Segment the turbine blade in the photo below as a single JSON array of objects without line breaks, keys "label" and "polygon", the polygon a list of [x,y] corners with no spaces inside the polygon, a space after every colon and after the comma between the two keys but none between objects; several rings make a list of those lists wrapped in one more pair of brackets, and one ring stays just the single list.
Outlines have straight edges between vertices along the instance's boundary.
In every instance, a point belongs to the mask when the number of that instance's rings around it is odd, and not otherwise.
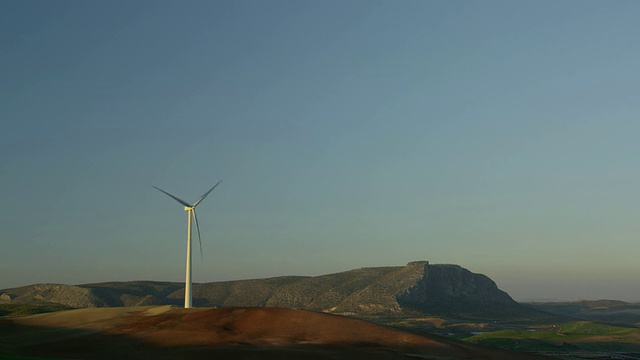
[{"label": "turbine blade", "polygon": [[196,213],[194,208],[194,210],[192,212],[196,225],[199,241],[200,248],[201,260],[203,259],[202,244],[201,240],[201,236],[198,222]]},{"label": "turbine blade", "polygon": [[218,186],[221,182],[221,180],[220,180],[208,191],[195,201],[193,205],[194,209],[200,202],[202,202],[206,196]]},{"label": "turbine blade", "polygon": [[191,205],[185,201],[176,197],[169,193],[155,186],[152,186],[156,189],[169,196],[177,201],[183,205],[187,207],[191,207]]}]

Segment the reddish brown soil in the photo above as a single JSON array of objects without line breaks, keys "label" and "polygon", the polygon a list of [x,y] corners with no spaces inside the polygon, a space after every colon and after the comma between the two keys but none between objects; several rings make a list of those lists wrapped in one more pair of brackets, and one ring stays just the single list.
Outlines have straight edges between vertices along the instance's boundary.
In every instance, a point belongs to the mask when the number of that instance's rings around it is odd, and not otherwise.
[{"label": "reddish brown soil", "polygon": [[105,359],[121,358],[188,359],[428,359],[532,359],[547,359],[539,356],[512,353],[437,337],[425,337],[397,331],[355,319],[307,311],[278,308],[177,309],[166,306],[154,307],[85,309],[0,320],[0,353],[16,354],[57,358]]}]

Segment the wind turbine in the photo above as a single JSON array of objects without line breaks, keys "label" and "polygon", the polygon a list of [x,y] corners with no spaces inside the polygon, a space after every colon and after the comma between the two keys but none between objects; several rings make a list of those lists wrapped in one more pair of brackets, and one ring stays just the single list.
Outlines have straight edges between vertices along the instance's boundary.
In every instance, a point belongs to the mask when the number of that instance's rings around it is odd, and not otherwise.
[{"label": "wind turbine", "polygon": [[198,221],[195,209],[204,199],[211,192],[219,185],[221,181],[218,181],[213,187],[201,196],[192,204],[190,204],[183,200],[157,187],[153,186],[156,189],[172,198],[184,206],[184,210],[188,212],[188,226],[187,245],[186,268],[185,293],[185,300],[184,307],[188,308],[192,307],[192,267],[191,263],[192,255],[191,237],[192,231],[192,219],[195,220],[199,240],[201,257],[202,257],[202,245]]}]

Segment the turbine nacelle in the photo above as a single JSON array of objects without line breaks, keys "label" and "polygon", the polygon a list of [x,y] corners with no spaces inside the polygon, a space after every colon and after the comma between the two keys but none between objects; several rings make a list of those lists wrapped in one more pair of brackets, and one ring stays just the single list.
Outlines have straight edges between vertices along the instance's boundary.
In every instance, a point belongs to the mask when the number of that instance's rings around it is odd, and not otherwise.
[{"label": "turbine nacelle", "polygon": [[194,207],[189,207],[185,206],[184,209],[185,211],[189,211],[194,210]]}]

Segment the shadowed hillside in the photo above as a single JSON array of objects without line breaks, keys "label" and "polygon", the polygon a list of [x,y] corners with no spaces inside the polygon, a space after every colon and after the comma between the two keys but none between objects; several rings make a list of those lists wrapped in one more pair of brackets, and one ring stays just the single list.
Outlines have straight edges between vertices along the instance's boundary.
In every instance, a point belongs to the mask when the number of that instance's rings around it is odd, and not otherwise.
[{"label": "shadowed hillside", "polygon": [[[409,314],[431,314],[464,317],[523,317],[540,316],[541,312],[518,304],[506,293],[500,290],[492,280],[483,275],[473,273],[457,265],[430,265],[425,260],[397,267],[364,268],[338,273],[313,277],[290,276],[262,279],[194,284],[193,289],[194,306],[213,307],[240,306],[297,308],[339,314],[362,316],[405,316]],[[0,302],[15,304],[34,304],[53,303],[76,308],[159,305],[181,305],[184,295],[184,286],[180,283],[137,281],[133,282],[114,282],[73,286],[53,284],[41,284],[0,291]]]}]

